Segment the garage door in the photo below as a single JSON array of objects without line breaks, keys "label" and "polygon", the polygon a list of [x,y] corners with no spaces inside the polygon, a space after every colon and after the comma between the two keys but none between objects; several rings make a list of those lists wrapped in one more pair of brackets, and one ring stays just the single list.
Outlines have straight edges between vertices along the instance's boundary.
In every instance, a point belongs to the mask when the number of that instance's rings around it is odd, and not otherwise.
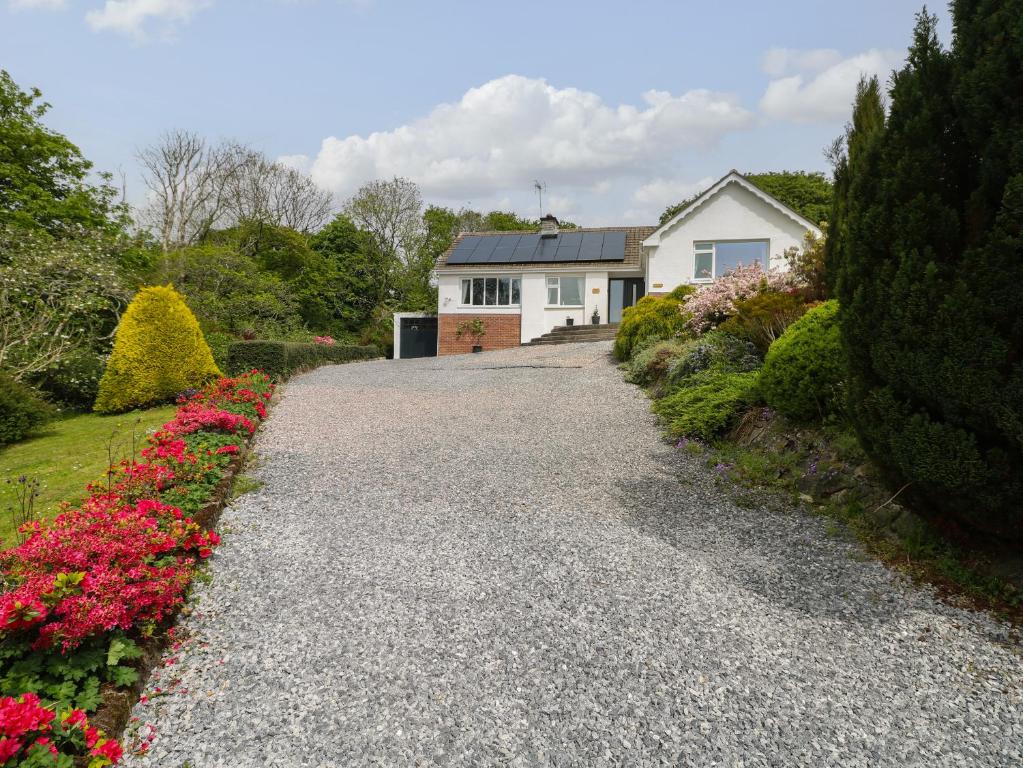
[{"label": "garage door", "polygon": [[438,321],[437,317],[419,317],[417,318],[401,318],[400,339],[400,355],[401,359],[421,357],[437,356]]}]

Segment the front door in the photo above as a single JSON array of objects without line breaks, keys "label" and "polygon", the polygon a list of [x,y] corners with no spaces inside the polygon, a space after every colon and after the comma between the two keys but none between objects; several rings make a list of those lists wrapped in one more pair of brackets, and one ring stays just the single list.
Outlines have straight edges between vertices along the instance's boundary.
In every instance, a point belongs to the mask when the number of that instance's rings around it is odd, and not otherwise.
[{"label": "front door", "polygon": [[609,323],[619,323],[622,318],[622,313],[624,309],[635,305],[645,294],[644,278],[627,278],[623,279],[609,279]]}]

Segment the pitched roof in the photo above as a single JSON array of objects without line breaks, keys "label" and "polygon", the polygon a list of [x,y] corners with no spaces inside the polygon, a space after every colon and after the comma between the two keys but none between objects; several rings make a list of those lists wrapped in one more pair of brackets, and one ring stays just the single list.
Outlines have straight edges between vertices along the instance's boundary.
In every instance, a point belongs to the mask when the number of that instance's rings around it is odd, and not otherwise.
[{"label": "pitched roof", "polygon": [[733,183],[745,189],[766,203],[808,230],[814,232],[818,237],[823,234],[818,226],[750,181],[743,175],[733,169],[702,193],[692,202],[659,227],[645,239],[643,245],[650,246],[658,245],[661,235],[695,212],[721,190]]},{"label": "pitched roof", "polygon": [[460,240],[466,236],[496,237],[511,234],[506,231],[471,232],[461,233],[438,260],[436,267],[438,271],[478,272],[499,270],[504,271],[532,271],[548,269],[567,269],[579,268],[603,271],[634,271],[642,269],[642,242],[657,229],[653,226],[640,227],[612,227],[562,229],[562,233],[617,232],[625,232],[624,261],[600,261],[540,262],[501,264],[447,264],[448,259]]}]

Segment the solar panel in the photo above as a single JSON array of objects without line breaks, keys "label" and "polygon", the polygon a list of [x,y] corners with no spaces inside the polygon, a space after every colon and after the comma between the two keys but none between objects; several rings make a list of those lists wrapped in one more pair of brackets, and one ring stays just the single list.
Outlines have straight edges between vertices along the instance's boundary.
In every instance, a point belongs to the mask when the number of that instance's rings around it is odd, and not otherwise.
[{"label": "solar panel", "polygon": [[481,237],[481,242],[474,252],[472,257],[476,260],[475,263],[485,263],[489,262],[492,255],[498,245],[499,237]]},{"label": "solar panel", "polygon": [[601,260],[601,256],[603,245],[604,233],[583,233],[582,243],[579,254],[579,260],[594,261]]},{"label": "solar panel", "polygon": [[489,263],[514,263],[514,259],[513,256],[516,250],[512,247],[502,247],[498,246],[493,252],[493,253],[487,261]]},{"label": "solar panel", "polygon": [[602,251],[600,259],[604,261],[623,261],[625,258],[625,252],[626,232],[604,232]]},{"label": "solar panel", "polygon": [[447,264],[504,264],[559,263],[578,261],[623,261],[625,257],[626,232],[574,232],[568,231],[553,237],[542,237],[535,233],[511,233],[495,235],[468,235],[461,238],[449,256]]},{"label": "solar panel", "polygon": [[542,238],[540,241],[540,246],[534,257],[534,261],[541,262],[550,262],[555,260],[555,256],[558,246],[558,238],[553,237],[549,238]]}]

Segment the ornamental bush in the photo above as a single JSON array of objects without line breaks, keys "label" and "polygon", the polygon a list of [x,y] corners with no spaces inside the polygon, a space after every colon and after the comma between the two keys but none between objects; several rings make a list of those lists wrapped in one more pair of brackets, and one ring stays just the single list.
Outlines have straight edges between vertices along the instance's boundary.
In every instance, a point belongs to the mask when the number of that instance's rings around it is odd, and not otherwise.
[{"label": "ornamental bush", "polygon": [[678,339],[670,339],[646,343],[642,343],[635,349],[632,357],[626,365],[626,380],[641,386],[645,386],[657,383],[664,378],[673,359],[682,352],[685,347],[686,342]]},{"label": "ornamental bush", "polygon": [[688,438],[711,440],[723,434],[734,422],[743,409],[756,402],[759,373],[755,371],[735,373],[709,369],[689,377],[675,392],[654,403],[654,410],[663,420],[667,436],[673,439]]},{"label": "ornamental bush", "polygon": [[822,418],[834,412],[841,404],[840,394],[845,371],[838,319],[839,302],[832,300],[815,307],[794,323],[769,348],[761,375],[761,391],[768,405],[790,418],[805,421]]},{"label": "ornamental bush", "polygon": [[768,291],[734,303],[734,314],[719,326],[720,330],[738,338],[751,342],[759,351],[761,355],[765,354],[773,342],[782,335],[789,326],[803,315],[809,308],[802,296],[796,293]]},{"label": "ornamental bush", "polygon": [[716,329],[685,343],[674,358],[669,361],[666,385],[670,390],[684,385],[691,376],[707,370],[712,370],[728,373],[741,373],[758,370],[763,362],[752,343]]},{"label": "ornamental bush", "polygon": [[53,408],[39,397],[33,390],[0,371],[0,446],[15,442],[25,437],[33,430],[47,421],[54,413]]},{"label": "ornamental bush", "polygon": [[180,392],[202,386],[220,374],[196,319],[185,303],[183,297],[168,285],[142,288],[128,307],[117,328],[113,350],[101,380],[94,409],[99,412],[120,412],[173,399]]},{"label": "ornamental bush", "polygon": [[617,333],[613,350],[615,357],[622,361],[628,360],[641,342],[653,339],[668,339],[686,335],[686,317],[681,310],[681,302],[696,290],[690,285],[680,285],[664,297],[647,296],[640,299],[635,306],[625,309]]},{"label": "ornamental bush", "polygon": [[757,263],[746,266],[740,266],[689,296],[683,301],[683,311],[687,314],[685,326],[694,334],[705,333],[736,313],[736,303],[766,292],[780,292],[794,290],[799,286],[798,278],[794,273],[775,270],[766,271]]}]

